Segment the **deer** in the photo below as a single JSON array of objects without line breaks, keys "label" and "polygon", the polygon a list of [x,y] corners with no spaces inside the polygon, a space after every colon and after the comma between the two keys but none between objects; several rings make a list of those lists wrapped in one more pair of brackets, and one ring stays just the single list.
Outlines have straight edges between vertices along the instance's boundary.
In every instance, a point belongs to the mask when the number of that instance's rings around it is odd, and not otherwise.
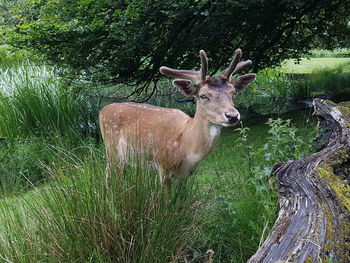
[{"label": "deer", "polygon": [[105,147],[107,162],[107,170],[120,170],[128,163],[135,162],[135,158],[147,159],[147,162],[157,169],[161,181],[170,189],[173,179],[184,181],[196,170],[200,162],[210,154],[217,144],[222,128],[235,126],[240,121],[240,114],[232,102],[236,93],[249,86],[256,78],[256,74],[251,73],[232,78],[233,75],[242,71],[252,65],[252,60],[241,61],[242,53],[241,49],[237,49],[229,67],[218,76],[208,76],[208,59],[206,53],[201,49],[199,53],[201,62],[200,71],[174,69],[164,66],[160,67],[160,73],[166,76],[176,78],[172,83],[182,94],[188,97],[194,97],[196,101],[196,109],[194,117],[189,116],[179,109],[166,108],[145,104],[128,102],[108,104],[99,112],[99,123],[102,137]]}]

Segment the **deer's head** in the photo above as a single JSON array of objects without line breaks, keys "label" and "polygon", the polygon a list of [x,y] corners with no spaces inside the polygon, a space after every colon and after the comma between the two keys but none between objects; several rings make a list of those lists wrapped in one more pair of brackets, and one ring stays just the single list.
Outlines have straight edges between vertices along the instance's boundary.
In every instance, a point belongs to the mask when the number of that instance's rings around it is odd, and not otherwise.
[{"label": "deer's head", "polygon": [[233,99],[236,93],[249,85],[256,78],[256,74],[246,74],[233,79],[231,79],[231,76],[249,67],[252,63],[250,60],[239,62],[242,55],[242,51],[237,49],[234,57],[229,67],[218,76],[207,76],[208,66],[208,60],[206,54],[203,50],[200,51],[201,67],[199,71],[181,70],[172,69],[164,66],[160,67],[160,72],[165,75],[177,78],[181,78],[173,81],[173,84],[186,96],[192,96],[196,98],[197,104],[197,110],[196,114],[200,114],[205,119],[215,124],[227,127],[235,125],[240,120],[240,115],[233,103]]}]

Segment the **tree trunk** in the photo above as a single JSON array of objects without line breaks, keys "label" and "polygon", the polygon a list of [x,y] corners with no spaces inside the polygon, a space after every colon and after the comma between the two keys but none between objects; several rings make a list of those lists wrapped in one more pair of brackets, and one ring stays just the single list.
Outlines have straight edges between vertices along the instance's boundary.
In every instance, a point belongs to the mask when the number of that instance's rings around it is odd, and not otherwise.
[{"label": "tree trunk", "polygon": [[280,205],[279,215],[271,232],[267,239],[257,252],[248,262],[281,262],[336,262],[343,263],[350,262],[350,156],[350,102],[336,104],[328,100],[314,99],[315,116],[318,116],[321,128],[321,132],[317,139],[322,145],[323,149],[316,153],[298,160],[275,164],[273,171],[279,183]]}]

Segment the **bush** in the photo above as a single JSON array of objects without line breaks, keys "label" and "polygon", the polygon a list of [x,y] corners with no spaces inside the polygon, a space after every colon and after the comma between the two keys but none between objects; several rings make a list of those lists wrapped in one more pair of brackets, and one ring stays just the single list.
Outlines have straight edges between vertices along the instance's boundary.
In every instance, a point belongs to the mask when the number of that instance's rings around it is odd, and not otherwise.
[{"label": "bush", "polygon": [[17,64],[19,64],[26,60],[35,61],[40,61],[40,59],[38,56],[31,54],[28,50],[22,49],[17,49],[8,45],[0,45],[0,67],[4,69],[8,68]]}]

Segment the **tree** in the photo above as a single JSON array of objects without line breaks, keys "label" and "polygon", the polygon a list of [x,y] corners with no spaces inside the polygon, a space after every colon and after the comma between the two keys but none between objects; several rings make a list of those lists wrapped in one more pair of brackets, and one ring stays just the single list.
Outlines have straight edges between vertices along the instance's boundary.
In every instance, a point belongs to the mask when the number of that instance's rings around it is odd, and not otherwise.
[{"label": "tree", "polygon": [[135,88],[131,90],[144,95],[151,82],[157,82],[160,76],[158,70],[161,64],[177,68],[191,69],[198,65],[198,50],[203,49],[209,54],[212,73],[228,65],[236,47],[242,48],[245,57],[254,60],[254,72],[264,67],[277,65],[286,58],[297,58],[306,53],[313,45],[314,40],[326,37],[325,32],[336,32],[330,42],[335,43],[350,31],[346,26],[350,1],[334,0],[248,0],[222,1],[200,0],[180,1],[166,0],[122,0],[118,1],[106,0],[28,0],[23,2],[16,0],[25,10],[19,18],[12,17],[11,23],[15,25],[6,34],[6,41],[14,46],[31,48],[45,55],[53,62],[70,68],[73,72],[93,81],[116,84],[126,84]]}]

